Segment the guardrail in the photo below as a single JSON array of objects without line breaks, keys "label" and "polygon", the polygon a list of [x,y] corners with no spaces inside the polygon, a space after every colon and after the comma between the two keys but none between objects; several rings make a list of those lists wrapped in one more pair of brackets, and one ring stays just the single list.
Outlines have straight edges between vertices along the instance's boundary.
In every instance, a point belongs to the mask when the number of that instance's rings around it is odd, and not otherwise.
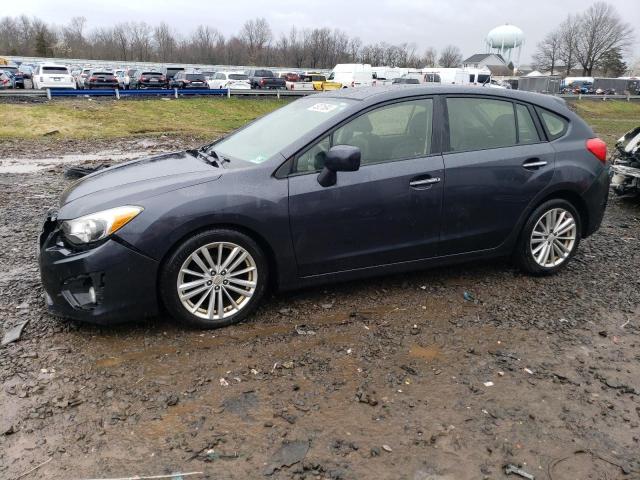
[{"label": "guardrail", "polygon": [[235,89],[142,89],[130,90],[108,89],[48,89],[44,90],[16,89],[0,90],[0,97],[46,97],[49,99],[56,97],[82,97],[89,96],[112,97],[119,99],[129,97],[162,96],[170,96],[176,98],[191,96],[200,96],[205,95],[212,96],[225,96],[229,98],[233,96],[271,96],[279,98],[284,97],[299,97],[317,93],[317,91],[273,90]]},{"label": "guardrail", "polygon": [[[135,90],[101,89],[85,90],[61,89],[34,90],[30,89],[9,89],[0,91],[0,97],[46,97],[50,99],[57,97],[87,97],[91,96],[114,97],[118,99],[130,97],[161,96],[178,98],[183,97],[208,95],[213,96],[225,96],[229,98],[233,96],[266,96],[279,98],[284,97],[299,97],[319,93],[318,91],[289,90],[230,89],[145,89]],[[558,94],[554,96],[570,101],[607,101],[611,100],[628,101],[640,101],[640,95],[592,95]]]}]

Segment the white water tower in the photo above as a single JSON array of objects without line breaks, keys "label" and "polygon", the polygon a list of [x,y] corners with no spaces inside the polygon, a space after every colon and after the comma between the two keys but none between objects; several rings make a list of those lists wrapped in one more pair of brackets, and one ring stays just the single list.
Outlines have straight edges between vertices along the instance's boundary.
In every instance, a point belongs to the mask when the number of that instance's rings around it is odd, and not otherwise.
[{"label": "white water tower", "polygon": [[521,49],[524,43],[524,32],[519,28],[513,25],[505,24],[494,28],[488,34],[485,40],[488,53],[494,53],[502,55],[506,63],[512,62],[517,66],[520,60]]}]

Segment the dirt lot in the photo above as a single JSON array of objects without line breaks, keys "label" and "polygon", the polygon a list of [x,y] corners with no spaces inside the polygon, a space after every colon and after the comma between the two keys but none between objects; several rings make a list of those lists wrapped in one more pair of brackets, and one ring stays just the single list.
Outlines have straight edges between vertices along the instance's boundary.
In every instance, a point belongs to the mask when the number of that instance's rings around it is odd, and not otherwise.
[{"label": "dirt lot", "polygon": [[272,296],[250,322],[211,332],[184,330],[163,319],[112,328],[100,328],[57,319],[46,313],[38,277],[35,240],[44,214],[70,182],[62,174],[67,163],[79,164],[78,156],[50,159],[52,153],[80,154],[99,164],[197,143],[193,137],[118,140],[3,141],[0,176],[0,334],[28,319],[21,339],[0,349],[0,479],[80,479],[204,472],[187,478],[236,479],[259,478],[403,479],[440,480],[518,478],[504,476],[503,466],[512,462],[539,479],[640,479],[640,253],[640,201],[612,199],[601,231],[582,243],[575,259],[560,275],[546,279],[521,275],[507,261],[465,265]]}]

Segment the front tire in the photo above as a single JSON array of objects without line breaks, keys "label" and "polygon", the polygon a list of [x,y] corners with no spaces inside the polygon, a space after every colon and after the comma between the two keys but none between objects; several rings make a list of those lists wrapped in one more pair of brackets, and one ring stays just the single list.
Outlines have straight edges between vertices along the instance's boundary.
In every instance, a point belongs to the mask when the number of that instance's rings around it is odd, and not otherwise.
[{"label": "front tire", "polygon": [[515,262],[523,271],[536,275],[546,275],[553,274],[564,268],[578,249],[582,231],[580,215],[574,206],[569,202],[563,199],[553,199],[544,203],[534,210],[527,221],[521,233],[514,255]]},{"label": "front tire", "polygon": [[222,327],[242,321],[255,311],[266,290],[269,272],[267,259],[258,244],[248,236],[234,230],[222,229],[212,229],[195,235],[178,246],[162,267],[159,284],[160,294],[166,308],[175,319],[190,326],[206,329]]}]

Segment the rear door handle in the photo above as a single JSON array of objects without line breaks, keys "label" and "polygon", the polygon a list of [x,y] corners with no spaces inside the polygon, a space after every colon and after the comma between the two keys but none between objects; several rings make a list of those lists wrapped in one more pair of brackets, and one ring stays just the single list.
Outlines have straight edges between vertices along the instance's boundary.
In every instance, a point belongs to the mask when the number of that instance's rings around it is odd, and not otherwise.
[{"label": "rear door handle", "polygon": [[442,178],[438,177],[434,177],[432,178],[428,178],[416,179],[411,181],[410,184],[411,187],[424,187],[432,185],[440,182]]},{"label": "rear door handle", "polygon": [[537,169],[547,165],[547,161],[541,160],[538,158],[532,158],[525,161],[522,166],[526,169]]}]

